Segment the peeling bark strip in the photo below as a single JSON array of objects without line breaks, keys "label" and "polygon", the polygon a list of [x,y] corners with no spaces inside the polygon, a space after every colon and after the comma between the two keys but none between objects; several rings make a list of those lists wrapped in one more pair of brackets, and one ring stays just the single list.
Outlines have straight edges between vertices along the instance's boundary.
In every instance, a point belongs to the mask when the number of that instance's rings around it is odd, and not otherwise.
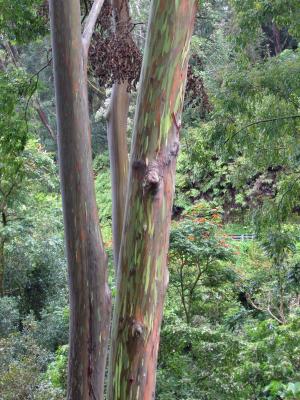
[{"label": "peeling bark strip", "polygon": [[50,0],[51,27],[58,126],[58,143],[66,244],[69,274],[70,296],[70,342],[67,399],[72,400],[103,400],[104,378],[110,317],[110,296],[107,284],[107,261],[99,228],[93,177],[87,89],[87,48],[93,27],[91,23],[97,19],[95,14],[100,11],[102,1],[96,0],[87,21],[83,37],[81,35],[80,0]]},{"label": "peeling bark strip", "polygon": [[190,39],[192,34],[197,1],[191,0],[153,0],[149,25],[136,113],[125,221],[121,246],[118,274],[118,286],[113,325],[109,377],[108,400],[150,400],[154,398],[155,390],[155,375],[164,297],[168,279],[166,260],[168,248],[174,185],[175,166],[179,147],[179,130],[185,87]]}]

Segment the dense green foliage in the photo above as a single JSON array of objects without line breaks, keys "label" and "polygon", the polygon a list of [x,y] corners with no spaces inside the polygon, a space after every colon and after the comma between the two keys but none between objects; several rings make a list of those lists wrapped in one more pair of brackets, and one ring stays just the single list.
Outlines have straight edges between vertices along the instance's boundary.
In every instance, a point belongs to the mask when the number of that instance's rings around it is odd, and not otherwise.
[{"label": "dense green foliage", "polygon": [[45,23],[45,19],[41,12],[42,10],[43,0],[24,0],[20,1],[16,0],[1,0],[0,3],[1,14],[0,19],[0,32],[5,34],[9,40],[17,41],[19,43],[24,43],[42,36],[48,31],[47,26]]},{"label": "dense green foliage", "polygon": [[[185,105],[169,253],[169,288],[162,327],[156,398],[160,400],[280,400],[300,398],[300,242],[299,238],[300,102],[299,1],[238,0],[202,0],[192,44],[191,66],[194,76]],[[37,112],[37,103],[56,132],[52,73],[49,67],[49,46],[47,14],[43,1],[0,0],[0,278],[3,271],[0,304],[0,400],[61,400],[65,398],[69,310],[56,144]],[[97,202],[106,249],[111,261],[111,202],[109,160],[107,151],[105,115],[110,92],[96,87],[97,81],[91,74],[89,99],[93,132],[92,138]],[[146,21],[148,2],[135,0],[131,6],[136,23]],[[145,25],[138,24],[133,31],[140,47],[144,44]],[[245,233],[257,234],[254,240],[236,241],[231,236]],[[115,295],[114,269],[111,264],[109,282]],[[133,124],[130,113],[129,128]]]}]

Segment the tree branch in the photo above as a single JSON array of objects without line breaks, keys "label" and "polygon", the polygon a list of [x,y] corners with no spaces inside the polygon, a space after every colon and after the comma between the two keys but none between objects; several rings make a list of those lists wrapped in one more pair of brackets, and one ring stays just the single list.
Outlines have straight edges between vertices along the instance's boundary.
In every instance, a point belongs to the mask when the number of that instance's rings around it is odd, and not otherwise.
[{"label": "tree branch", "polygon": [[240,129],[234,133],[228,138],[225,140],[224,144],[228,143],[231,140],[240,133],[244,130],[248,129],[250,127],[258,124],[270,122],[287,119],[293,119],[300,118],[300,115],[290,115],[292,116],[288,116],[274,117],[266,119],[255,121],[244,126]]},{"label": "tree branch", "polygon": [[104,0],[94,0],[94,2],[89,14],[87,17],[82,36],[83,46],[84,52],[84,56],[87,58],[89,48],[96,22],[99,15],[104,2]]},{"label": "tree branch", "polygon": [[180,279],[180,294],[182,305],[183,306],[187,324],[189,323],[190,319],[189,310],[186,303],[185,294],[184,281],[183,272],[183,268],[185,264],[185,262],[182,258],[179,269]]},{"label": "tree branch", "polygon": [[262,312],[267,313],[280,324],[284,324],[284,321],[280,319],[275,315],[273,313],[271,310],[270,305],[268,305],[266,309],[263,308],[257,305],[251,298],[249,294],[246,294],[246,298],[248,302],[249,302],[251,306],[257,310]]},{"label": "tree branch", "polygon": [[88,84],[91,89],[92,89],[94,93],[101,97],[105,96],[105,91],[102,91],[98,88],[89,80],[88,79]]},{"label": "tree branch", "polygon": [[81,23],[83,23],[88,15],[89,11],[89,9],[88,5],[87,0],[84,0],[85,12],[85,13],[81,21]]},{"label": "tree branch", "polygon": [[48,120],[47,116],[45,112],[42,108],[40,103],[38,99],[36,99],[34,106],[37,112],[41,122],[48,132],[54,141],[55,143],[57,139],[56,137],[56,134],[52,128]]}]

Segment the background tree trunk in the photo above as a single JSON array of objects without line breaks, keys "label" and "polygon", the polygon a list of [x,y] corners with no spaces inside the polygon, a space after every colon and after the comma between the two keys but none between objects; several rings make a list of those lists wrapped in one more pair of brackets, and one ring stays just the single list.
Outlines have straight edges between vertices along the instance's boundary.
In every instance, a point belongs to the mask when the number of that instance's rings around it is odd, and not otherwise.
[{"label": "background tree trunk", "polygon": [[[81,37],[80,8],[80,0],[50,0],[51,25],[58,126],[58,143],[66,244],[69,273],[70,297],[70,342],[67,398],[71,400],[103,399],[104,378],[110,317],[110,296],[107,284],[107,259],[104,249],[99,227],[95,196],[92,165],[90,124],[89,120],[87,86],[87,48],[92,28],[92,20],[88,18],[86,25],[88,30],[86,36]],[[99,6],[99,2],[95,1],[93,11]]]},{"label": "background tree trunk", "polygon": [[3,297],[4,295],[4,280],[5,264],[4,249],[5,243],[5,239],[0,237],[0,297]]},{"label": "background tree trunk", "polygon": [[[129,108],[129,94],[127,90],[128,86],[128,82],[122,83],[115,83],[113,87],[110,102],[110,107],[107,118],[107,129],[109,149],[112,189],[112,219],[113,241],[113,248],[115,267],[117,272],[121,239],[124,219],[128,176],[128,156],[127,133],[127,123]],[[130,17],[128,4],[128,0],[112,0],[112,5],[114,9],[114,16],[115,32],[121,31],[127,26]]]},{"label": "background tree trunk", "polygon": [[153,0],[149,25],[137,106],[131,160],[125,223],[121,245],[118,276],[118,286],[113,325],[110,361],[108,400],[149,400],[154,398],[157,357],[164,298],[168,280],[167,261],[176,161],[179,148],[179,138],[180,120],[184,98],[190,40],[193,29],[196,6],[196,1],[186,0]]},{"label": "background tree trunk", "polygon": [[[5,244],[7,240],[6,233],[2,234],[0,234],[0,297],[3,297],[5,293],[4,281],[5,279]],[[7,217],[6,213],[7,205],[2,203],[0,211],[1,215],[1,220],[2,230],[3,228],[4,230],[7,225]]]},{"label": "background tree trunk", "polygon": [[274,51],[276,56],[280,54],[282,50],[281,40],[281,36],[280,31],[274,22],[272,25],[273,39],[274,47]]}]

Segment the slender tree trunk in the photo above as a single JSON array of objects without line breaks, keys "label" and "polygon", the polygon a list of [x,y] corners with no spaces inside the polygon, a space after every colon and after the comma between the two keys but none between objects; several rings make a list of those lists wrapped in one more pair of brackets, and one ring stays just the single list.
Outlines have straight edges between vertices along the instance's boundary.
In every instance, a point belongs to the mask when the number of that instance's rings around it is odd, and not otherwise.
[{"label": "slender tree trunk", "polygon": [[[7,239],[4,232],[4,235],[0,235],[0,297],[3,297],[5,292],[4,288],[5,268],[5,243]],[[5,212],[6,206],[2,205],[1,218],[1,223],[3,230],[7,225],[7,219],[6,210]]]},{"label": "slender tree trunk", "polygon": [[126,214],[120,253],[118,276],[118,287],[113,324],[109,376],[108,400],[149,400],[154,398],[157,357],[164,298],[168,280],[167,263],[167,256],[174,186],[176,159],[179,148],[179,137],[180,121],[184,96],[190,39],[192,34],[196,7],[196,0],[153,0],[149,25],[137,106],[130,167],[130,175],[127,199]]},{"label": "slender tree trunk", "polygon": [[0,238],[0,297],[3,297],[4,295],[4,279],[5,265],[4,250],[5,242],[4,238]]},{"label": "slender tree trunk", "polygon": [[113,88],[110,103],[110,109],[108,115],[107,128],[110,159],[110,163],[112,190],[112,219],[113,241],[113,248],[115,268],[117,272],[121,239],[124,219],[128,176],[128,156],[127,133],[127,124],[129,105],[129,95],[127,91],[127,83],[115,84]]},{"label": "slender tree trunk", "polygon": [[[112,217],[113,245],[114,261],[117,272],[121,239],[124,219],[128,176],[128,156],[127,133],[127,123],[129,108],[129,103],[128,82],[120,83],[116,83],[113,87],[110,102],[110,107],[107,118],[107,129],[109,149],[112,189]],[[112,0],[112,5],[114,9],[115,19],[115,31],[124,29],[124,25],[127,26],[129,19],[129,9],[127,0]]]},{"label": "slender tree trunk", "polygon": [[95,400],[103,399],[103,392],[110,314],[110,296],[107,284],[107,261],[99,228],[95,196],[92,165],[90,124],[89,120],[87,86],[87,55],[88,45],[96,16],[95,11],[99,12],[100,2],[94,1],[92,18],[87,19],[86,30],[81,38],[80,7],[80,0],[50,0],[51,25],[58,126],[58,143],[66,244],[69,273],[70,297],[70,342],[67,398],[71,400]]},{"label": "slender tree trunk", "polygon": [[280,31],[276,25],[277,24],[273,23],[272,26],[273,37],[274,47],[275,54],[276,56],[280,54],[282,50],[281,41],[281,36]]}]

